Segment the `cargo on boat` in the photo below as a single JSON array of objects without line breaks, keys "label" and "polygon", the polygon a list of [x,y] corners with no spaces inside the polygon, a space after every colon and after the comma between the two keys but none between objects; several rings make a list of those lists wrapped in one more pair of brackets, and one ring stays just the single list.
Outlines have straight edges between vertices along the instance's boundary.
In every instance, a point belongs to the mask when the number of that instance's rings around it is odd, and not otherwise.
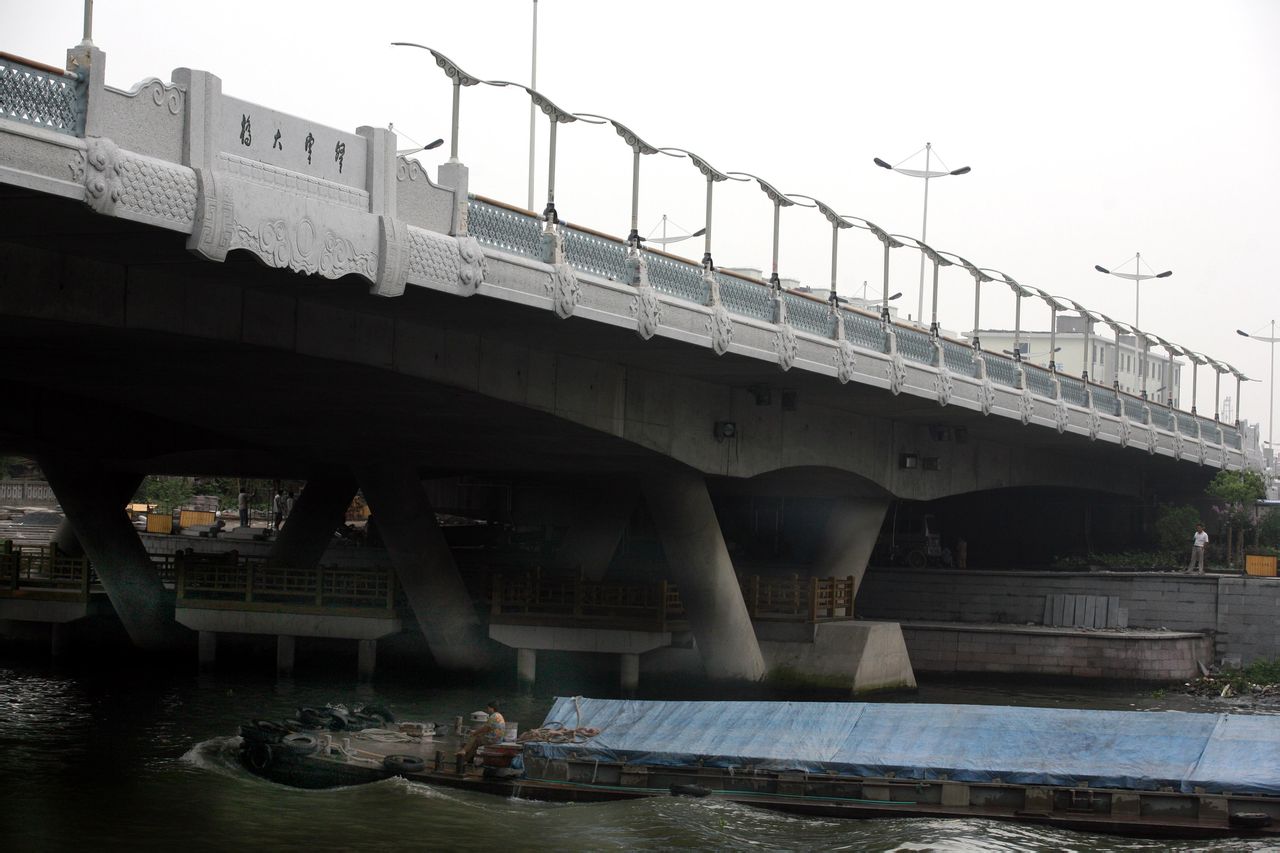
[{"label": "cargo on boat", "polygon": [[819,702],[708,702],[609,700],[572,697],[558,699],[542,725],[515,741],[483,748],[475,766],[455,758],[456,734],[392,730],[392,724],[358,731],[301,732],[302,720],[286,721],[261,736],[261,722],[244,729],[244,763],[254,772],[277,781],[309,787],[343,785],[400,775],[415,781],[532,799],[585,802],[674,795],[713,797],[797,814],[855,818],[898,816],[971,817],[1037,822],[1101,832],[1196,837],[1233,834],[1280,835],[1280,729],[1274,717],[1192,713],[1106,711],[992,706]]}]

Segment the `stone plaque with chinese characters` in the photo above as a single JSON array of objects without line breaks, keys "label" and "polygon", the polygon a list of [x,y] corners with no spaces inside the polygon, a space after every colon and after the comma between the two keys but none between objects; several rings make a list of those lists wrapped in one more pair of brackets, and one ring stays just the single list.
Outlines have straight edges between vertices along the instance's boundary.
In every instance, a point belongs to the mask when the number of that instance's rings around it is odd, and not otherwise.
[{"label": "stone plaque with chinese characters", "polygon": [[223,96],[219,148],[226,153],[362,190],[366,189],[366,140],[358,135],[342,131],[242,100]]}]

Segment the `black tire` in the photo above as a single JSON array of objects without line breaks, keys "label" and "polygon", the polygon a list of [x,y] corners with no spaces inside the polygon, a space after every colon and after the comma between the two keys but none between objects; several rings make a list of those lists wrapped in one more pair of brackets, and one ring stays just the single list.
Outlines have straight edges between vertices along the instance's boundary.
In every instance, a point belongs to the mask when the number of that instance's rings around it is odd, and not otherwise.
[{"label": "black tire", "polygon": [[1272,821],[1271,816],[1262,812],[1238,812],[1229,815],[1229,822],[1231,826],[1243,828],[1264,828],[1270,825]]},{"label": "black tire", "polygon": [[319,740],[314,735],[302,733],[293,733],[283,737],[281,744],[290,754],[302,756],[309,755],[315,752],[319,746]]},{"label": "black tire", "polygon": [[397,754],[386,756],[383,763],[386,768],[396,774],[419,773],[426,769],[426,763],[424,759],[416,756]]},{"label": "black tire", "polygon": [[253,742],[246,751],[246,760],[250,768],[257,771],[262,771],[268,768],[274,760],[274,755],[270,745],[260,742]]},{"label": "black tire", "polygon": [[381,719],[383,725],[389,724],[393,724],[397,721],[395,716],[390,710],[383,706],[366,706],[361,709],[364,714],[379,718]]},{"label": "black tire", "polygon": [[694,784],[673,784],[669,789],[672,796],[684,796],[698,798],[706,797],[712,793],[710,789]]},{"label": "black tire", "polygon": [[287,728],[280,724],[269,720],[254,720],[249,723],[240,727],[240,732],[245,741],[252,743],[273,744],[279,742],[283,736],[289,733]]},{"label": "black tire", "polygon": [[926,567],[928,561],[928,557],[924,551],[917,549],[913,549],[907,553],[905,559],[906,565],[912,568],[917,569]]}]

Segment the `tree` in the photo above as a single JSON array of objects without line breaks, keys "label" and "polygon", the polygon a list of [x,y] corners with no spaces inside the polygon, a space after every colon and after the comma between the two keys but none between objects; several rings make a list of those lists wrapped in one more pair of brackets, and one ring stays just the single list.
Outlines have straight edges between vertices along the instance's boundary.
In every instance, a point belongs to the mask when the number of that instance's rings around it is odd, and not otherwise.
[{"label": "tree", "polygon": [[1179,556],[1188,547],[1197,524],[1201,522],[1200,513],[1192,506],[1163,505],[1159,508],[1155,526],[1155,531],[1158,547],[1163,551],[1179,552]]},{"label": "tree", "polygon": [[[1236,554],[1243,551],[1244,531],[1254,525],[1254,502],[1266,496],[1265,482],[1259,473],[1250,471],[1235,471],[1219,470],[1204,492],[1214,503],[1214,510],[1226,527],[1226,544],[1227,564],[1231,565]],[[1240,530],[1239,543],[1233,540],[1233,528]]]}]

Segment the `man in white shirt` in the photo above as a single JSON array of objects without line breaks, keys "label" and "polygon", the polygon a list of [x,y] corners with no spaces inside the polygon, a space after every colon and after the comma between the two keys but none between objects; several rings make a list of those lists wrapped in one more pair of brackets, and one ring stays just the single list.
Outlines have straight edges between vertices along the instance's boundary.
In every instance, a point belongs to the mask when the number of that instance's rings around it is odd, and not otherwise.
[{"label": "man in white shirt", "polygon": [[1193,545],[1191,559],[1191,564],[1188,571],[1193,571],[1197,573],[1204,573],[1204,556],[1205,548],[1208,542],[1208,537],[1202,524],[1197,524],[1195,533],[1193,539]]}]

